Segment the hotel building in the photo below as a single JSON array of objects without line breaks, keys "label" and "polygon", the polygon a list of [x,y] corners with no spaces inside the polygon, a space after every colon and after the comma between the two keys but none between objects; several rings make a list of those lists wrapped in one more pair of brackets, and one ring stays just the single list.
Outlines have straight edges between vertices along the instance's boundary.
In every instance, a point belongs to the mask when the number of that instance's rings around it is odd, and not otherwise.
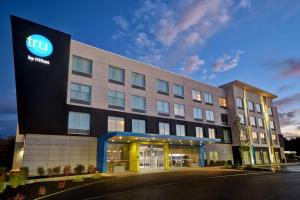
[{"label": "hotel building", "polygon": [[11,16],[18,113],[18,125],[13,168],[29,167],[31,175],[35,175],[38,167],[50,168],[60,166],[82,164],[86,166],[93,165],[101,172],[110,172],[154,170],[166,170],[183,167],[201,167],[213,165],[222,165],[226,162],[240,162],[240,135],[234,131],[233,121],[238,115],[249,133],[250,150],[242,155],[245,163],[255,165],[281,162],[284,158],[283,147],[280,138],[280,127],[277,110],[273,103],[275,95],[240,81],[234,81],[219,87],[211,86],[171,72],[94,47],[71,39],[70,35],[17,17]]}]

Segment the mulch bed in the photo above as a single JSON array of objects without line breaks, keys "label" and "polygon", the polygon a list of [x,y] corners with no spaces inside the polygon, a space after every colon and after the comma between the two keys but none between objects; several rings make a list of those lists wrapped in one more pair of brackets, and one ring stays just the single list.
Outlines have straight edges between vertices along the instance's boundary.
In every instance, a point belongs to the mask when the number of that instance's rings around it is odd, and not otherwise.
[{"label": "mulch bed", "polygon": [[[72,180],[60,181],[53,181],[40,183],[36,183],[28,184],[23,186],[19,186],[15,189],[8,186],[4,192],[0,194],[0,199],[3,200],[13,200],[15,199],[20,200],[27,199],[25,200],[33,199],[47,195],[67,189],[82,185],[89,184],[87,183],[97,182],[102,180],[112,178],[110,177],[101,177],[100,179],[86,178],[81,182],[72,182]],[[16,198],[17,196],[18,194],[18,198]]]}]

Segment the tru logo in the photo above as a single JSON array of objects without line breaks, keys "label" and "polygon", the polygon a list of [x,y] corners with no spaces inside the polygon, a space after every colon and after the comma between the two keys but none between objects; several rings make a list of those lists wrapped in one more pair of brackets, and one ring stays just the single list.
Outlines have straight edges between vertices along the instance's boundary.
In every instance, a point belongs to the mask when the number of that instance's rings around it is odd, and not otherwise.
[{"label": "tru logo", "polygon": [[27,49],[33,54],[39,57],[47,57],[51,55],[53,51],[53,47],[51,42],[45,37],[41,35],[37,34],[34,34],[27,37],[26,42]]}]

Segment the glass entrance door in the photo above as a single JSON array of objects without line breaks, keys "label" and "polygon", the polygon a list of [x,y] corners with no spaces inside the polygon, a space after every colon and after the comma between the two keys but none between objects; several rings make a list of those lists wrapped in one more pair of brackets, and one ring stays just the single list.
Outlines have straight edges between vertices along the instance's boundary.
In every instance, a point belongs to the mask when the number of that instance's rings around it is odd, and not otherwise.
[{"label": "glass entrance door", "polygon": [[163,148],[159,147],[156,147],[152,145],[148,145],[142,146],[141,144],[140,148],[139,157],[140,169],[156,170],[165,168],[164,167],[164,153]]}]

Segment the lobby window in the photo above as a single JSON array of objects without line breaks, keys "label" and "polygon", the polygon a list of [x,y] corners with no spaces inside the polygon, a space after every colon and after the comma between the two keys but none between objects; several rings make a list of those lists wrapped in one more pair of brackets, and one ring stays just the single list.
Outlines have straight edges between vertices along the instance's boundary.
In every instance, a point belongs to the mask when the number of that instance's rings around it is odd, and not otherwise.
[{"label": "lobby window", "polygon": [[122,132],[124,131],[124,127],[125,121],[124,123],[124,118],[118,117],[109,116],[108,119],[108,132]]},{"label": "lobby window", "polygon": [[254,116],[250,116],[250,125],[254,127],[256,127],[256,120]]},{"label": "lobby window", "polygon": [[201,96],[201,92],[195,89],[192,89],[192,97],[194,102],[201,102],[202,101]]},{"label": "lobby window", "polygon": [[220,96],[219,100],[219,104],[221,108],[227,108],[227,106],[226,99],[222,97],[222,99]]},{"label": "lobby window", "polygon": [[268,112],[269,116],[273,116],[273,111],[271,107],[268,107]]},{"label": "lobby window", "polygon": [[256,112],[258,113],[262,113],[261,104],[256,104]]},{"label": "lobby window", "polygon": [[254,112],[254,103],[250,101],[248,101],[248,108],[249,110]]},{"label": "lobby window", "polygon": [[243,102],[241,98],[236,98],[236,103],[238,108],[243,109]]},{"label": "lobby window", "polygon": [[133,72],[131,74],[131,84],[133,88],[141,89],[145,89],[145,75],[140,74]]},{"label": "lobby window", "polygon": [[137,133],[146,133],[145,126],[145,120],[132,119],[132,132]]},{"label": "lobby window", "polygon": [[170,109],[169,102],[165,101],[158,100],[157,103],[157,110],[159,115],[169,115],[170,111]]},{"label": "lobby window", "polygon": [[240,122],[241,124],[245,124],[245,118],[244,114],[238,114],[239,119],[240,117]]},{"label": "lobby window", "polygon": [[214,119],[214,115],[213,111],[207,110],[206,111],[206,118],[207,122],[214,122],[215,120]]},{"label": "lobby window", "polygon": [[174,84],[173,87],[173,91],[174,97],[183,98],[184,98],[184,87],[183,86],[178,84]]},{"label": "lobby window", "polygon": [[185,125],[182,125],[176,124],[176,135],[179,136],[185,136]]},{"label": "lobby window", "polygon": [[209,160],[214,161],[214,162],[218,161],[218,152],[216,151],[209,151]]},{"label": "lobby window", "polygon": [[252,132],[252,135],[253,143],[259,143],[258,137],[258,133],[256,132]]},{"label": "lobby window", "polygon": [[202,114],[202,110],[199,108],[193,108],[193,112],[194,120],[199,121],[201,121],[203,119]]},{"label": "lobby window", "polygon": [[266,140],[265,133],[261,132],[260,135],[260,141],[262,144],[266,144]]},{"label": "lobby window", "polygon": [[205,101],[206,104],[209,105],[213,105],[213,95],[209,93],[204,93]]},{"label": "lobby window", "polygon": [[265,127],[264,126],[263,119],[261,118],[257,118],[258,122],[258,126],[261,128]]},{"label": "lobby window", "polygon": [[116,91],[109,90],[108,93],[108,107],[118,109],[124,109],[125,105],[125,94],[124,92]]},{"label": "lobby window", "polygon": [[92,77],[92,60],[81,57],[74,55],[73,54],[72,61],[72,73],[78,75],[80,75],[88,77]]},{"label": "lobby window", "polygon": [[125,79],[125,70],[123,69],[112,66],[109,66],[109,80],[110,82],[124,85]]},{"label": "lobby window", "polygon": [[79,134],[88,135],[90,132],[90,114],[88,113],[73,112],[69,112],[68,121],[68,132],[72,134]]},{"label": "lobby window", "polygon": [[274,121],[270,121],[270,128],[274,130],[275,130],[275,125]]},{"label": "lobby window", "polygon": [[169,123],[167,123],[159,122],[159,134],[162,135],[170,135],[170,127]]},{"label": "lobby window", "polygon": [[230,135],[229,130],[224,129],[223,131],[224,139],[224,143],[228,143],[227,144],[231,143],[231,139]]},{"label": "lobby window", "polygon": [[204,132],[203,127],[195,127],[196,137],[201,138],[205,137],[204,136]]},{"label": "lobby window", "polygon": [[208,132],[209,138],[216,138],[215,129],[212,128],[208,128]]},{"label": "lobby window", "polygon": [[273,144],[277,144],[276,145],[278,144],[276,133],[275,135],[273,132],[272,137]]},{"label": "lobby window", "polygon": [[175,117],[184,117],[185,116],[185,112],[184,105],[180,104],[174,104],[174,113]]},{"label": "lobby window", "polygon": [[91,86],[84,85],[75,83],[71,83],[71,92],[70,97],[71,95],[70,101],[74,103],[77,103],[90,104],[91,100]]},{"label": "lobby window", "polygon": [[146,98],[141,96],[132,95],[131,101],[132,111],[139,112],[145,112],[146,110]]},{"label": "lobby window", "polygon": [[165,94],[168,95],[169,91],[169,85],[168,81],[157,79],[156,84],[157,92],[161,94]]},{"label": "lobby window", "polygon": [[221,113],[221,121],[223,125],[228,125],[228,115],[223,113]]}]

